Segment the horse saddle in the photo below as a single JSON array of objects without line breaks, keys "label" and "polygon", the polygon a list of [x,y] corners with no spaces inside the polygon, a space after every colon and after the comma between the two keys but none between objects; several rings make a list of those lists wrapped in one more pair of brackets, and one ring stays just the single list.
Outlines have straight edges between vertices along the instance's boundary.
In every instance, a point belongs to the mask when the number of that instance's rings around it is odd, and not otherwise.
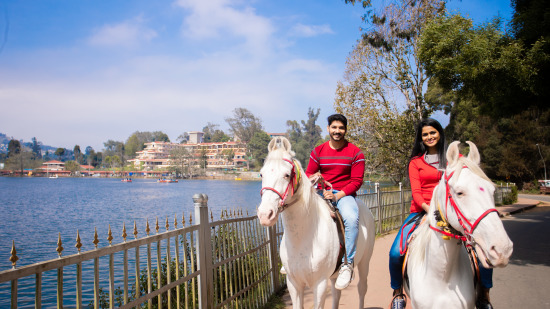
[{"label": "horse saddle", "polygon": [[347,258],[345,244],[345,228],[342,216],[337,207],[330,200],[326,200],[327,203],[331,212],[331,216],[336,224],[339,242],[340,246],[336,267],[334,271],[333,275],[337,274],[339,270],[342,265],[342,259],[344,258],[347,265]]}]

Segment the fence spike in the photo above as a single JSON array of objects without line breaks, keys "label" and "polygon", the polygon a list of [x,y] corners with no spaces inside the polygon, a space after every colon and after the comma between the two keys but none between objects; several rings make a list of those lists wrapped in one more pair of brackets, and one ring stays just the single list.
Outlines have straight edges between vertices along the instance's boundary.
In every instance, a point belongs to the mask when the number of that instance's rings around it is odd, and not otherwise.
[{"label": "fence spike", "polygon": [[97,228],[98,227],[95,227],[94,238],[93,242],[95,246],[96,250],[97,249],[99,241],[98,237]]},{"label": "fence spike", "polygon": [[126,232],[125,224],[123,221],[123,234],[122,232],[123,241],[126,242],[127,233]]},{"label": "fence spike", "polygon": [[9,259],[12,263],[12,266],[14,270],[16,267],[16,263],[19,259],[16,254],[17,253],[15,248],[14,241],[15,240],[12,240],[12,244],[11,255]]},{"label": "fence spike", "polygon": [[77,235],[75,247],[77,248],[78,252],[78,254],[80,254],[82,245],[81,240],[79,233],[79,231],[77,228]]},{"label": "fence spike", "polygon": [[168,232],[169,229],[169,225],[168,216],[166,216],[166,220],[165,227]]},{"label": "fence spike", "polygon": [[186,223],[185,219],[185,215],[183,211],[182,213],[182,226],[185,227],[185,223]]},{"label": "fence spike", "polygon": [[60,234],[59,232],[57,246],[56,250],[58,253],[59,258],[61,257],[62,251],[65,249],[62,247],[62,243]]},{"label": "fence spike", "polygon": [[174,229],[177,229],[177,214],[175,214],[174,219]]},{"label": "fence spike", "polygon": [[189,219],[190,225],[192,225],[192,215],[191,213]]},{"label": "fence spike", "polygon": [[156,222],[155,229],[157,234],[159,233],[159,229],[160,229],[158,217],[156,217]]},{"label": "fence spike", "polygon": [[112,241],[113,239],[111,228],[109,223],[108,231],[108,235],[107,239],[109,242],[110,247],[112,245]]},{"label": "fence spike", "polygon": [[134,227],[133,234],[135,238],[136,240],[137,238],[138,233],[137,228],[136,221],[134,219]]},{"label": "fence spike", "polygon": [[149,236],[150,232],[150,228],[148,220],[148,217],[146,220],[146,231],[145,229],[147,236]]},{"label": "fence spike", "polygon": [[213,223],[214,220],[212,210],[210,211],[211,213],[211,220]]}]

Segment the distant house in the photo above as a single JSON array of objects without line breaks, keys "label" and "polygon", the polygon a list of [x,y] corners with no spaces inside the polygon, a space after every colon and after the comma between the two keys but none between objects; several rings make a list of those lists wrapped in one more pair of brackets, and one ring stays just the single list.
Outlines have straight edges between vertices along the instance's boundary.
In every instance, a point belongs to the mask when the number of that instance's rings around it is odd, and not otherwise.
[{"label": "distant house", "polygon": [[195,144],[199,144],[203,142],[203,138],[204,134],[203,132],[195,131],[190,131],[192,132],[188,132],[189,138],[188,143]]},{"label": "distant house", "polygon": [[65,169],[65,163],[60,161],[54,160],[50,160],[52,161],[45,162],[43,166],[40,168],[46,171],[64,171]]},{"label": "distant house", "polygon": [[205,143],[192,143],[191,140],[185,144],[162,142],[155,142],[145,143],[145,148],[141,151],[136,152],[136,159],[127,160],[132,163],[136,169],[147,171],[163,169],[166,169],[172,165],[170,158],[170,154],[173,150],[180,149],[185,149],[192,154],[189,164],[197,166],[200,165],[200,156],[204,155],[206,160],[207,168],[226,169],[243,168],[247,166],[246,153],[246,145],[241,142],[227,142]]}]

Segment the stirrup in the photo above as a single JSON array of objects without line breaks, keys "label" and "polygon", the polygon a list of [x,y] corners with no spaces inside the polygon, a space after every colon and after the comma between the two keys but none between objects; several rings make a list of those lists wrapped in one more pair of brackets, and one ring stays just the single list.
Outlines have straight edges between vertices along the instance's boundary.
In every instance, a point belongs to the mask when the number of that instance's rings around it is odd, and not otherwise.
[{"label": "stirrup", "polygon": [[389,308],[392,309],[404,309],[406,308],[407,298],[405,294],[403,293],[402,293],[394,296],[393,297]]}]

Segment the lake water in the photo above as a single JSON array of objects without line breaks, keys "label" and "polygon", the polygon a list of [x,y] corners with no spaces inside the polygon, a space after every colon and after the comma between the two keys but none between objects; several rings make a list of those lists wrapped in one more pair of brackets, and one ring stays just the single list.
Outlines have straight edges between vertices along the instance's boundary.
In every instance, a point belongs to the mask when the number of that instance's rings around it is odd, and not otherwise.
[{"label": "lake water", "polygon": [[[123,223],[125,223],[129,241],[133,236],[133,225],[135,220],[139,232],[138,238],[144,237],[147,218],[154,235],[155,218],[159,217],[160,232],[165,231],[165,222],[167,216],[172,231],[175,214],[178,219],[178,227],[182,227],[181,220],[183,213],[188,226],[190,214],[194,217],[193,194],[204,193],[209,196],[208,207],[212,211],[215,220],[219,220],[222,209],[241,209],[253,216],[260,201],[261,181],[181,180],[177,183],[158,183],[153,179],[135,179],[130,183],[123,182],[119,179],[101,178],[54,178],[0,177],[0,271],[11,269],[10,253],[14,239],[18,258],[17,267],[57,258],[56,250],[59,232],[64,247],[63,256],[77,253],[75,246],[78,229],[83,244],[82,251],[93,250],[93,242],[94,228],[97,228],[101,248],[108,245],[108,225],[112,226],[113,244],[121,243]],[[55,304],[55,276],[45,274],[43,286],[43,304],[47,307]],[[31,287],[34,279],[28,278],[28,284],[20,281],[20,307],[33,307],[33,292]],[[9,283],[0,284],[0,307],[9,306]],[[367,192],[373,189],[373,185],[368,185],[364,188]]]},{"label": "lake water", "polygon": [[206,193],[209,198],[208,205],[215,219],[219,218],[222,210],[242,208],[253,214],[260,201],[260,193],[261,183],[257,181],[190,180],[181,180],[177,183],[158,183],[152,179],[135,179],[130,183],[125,183],[118,179],[78,178],[26,178],[0,177],[0,270],[11,269],[10,254],[13,239],[19,259],[17,265],[22,266],[58,257],[56,250],[59,232],[64,246],[63,256],[77,253],[75,238],[78,229],[83,244],[82,251],[94,249],[93,240],[94,228],[97,228],[101,247],[107,244],[107,231],[110,223],[115,244],[122,242],[123,221],[126,225],[128,239],[132,239],[133,224],[135,219],[138,229],[138,238],[145,236],[145,226],[147,217],[154,232],[155,218],[159,218],[160,231],[165,231],[165,221],[167,216],[172,230],[175,214],[178,218],[178,226],[181,227],[181,218],[184,213],[188,225],[190,215],[194,215],[194,210],[192,196],[197,193]]}]

